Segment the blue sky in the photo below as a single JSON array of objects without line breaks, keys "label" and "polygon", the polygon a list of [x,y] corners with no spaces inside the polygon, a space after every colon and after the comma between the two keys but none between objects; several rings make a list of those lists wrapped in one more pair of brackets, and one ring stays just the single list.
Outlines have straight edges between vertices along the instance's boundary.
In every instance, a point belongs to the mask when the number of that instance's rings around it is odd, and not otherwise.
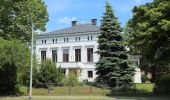
[{"label": "blue sky", "polygon": [[[69,27],[71,26],[71,22],[72,20],[76,20],[80,23],[90,23],[90,19],[95,18],[98,20],[98,25],[100,25],[100,21],[102,16],[105,9],[104,8],[105,4],[105,0],[44,0],[47,6],[48,6],[47,8],[49,15],[49,20],[46,26],[47,30],[45,31],[48,32],[63,28]],[[125,26],[127,21],[132,17],[132,15],[131,11],[134,6],[146,4],[148,2],[154,1],[152,0],[106,0],[108,1],[112,4],[115,14],[118,18],[121,23],[122,26]]]}]

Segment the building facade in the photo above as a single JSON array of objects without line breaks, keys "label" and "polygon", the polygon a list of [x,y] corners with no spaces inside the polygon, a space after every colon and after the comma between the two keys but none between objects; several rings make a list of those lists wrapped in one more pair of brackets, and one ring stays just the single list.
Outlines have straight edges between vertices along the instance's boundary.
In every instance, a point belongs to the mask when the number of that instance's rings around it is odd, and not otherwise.
[{"label": "building facade", "polygon": [[77,22],[76,21],[72,21],[72,26],[68,28],[66,28],[52,32],[47,33],[43,34],[37,35],[36,40],[36,53],[38,61],[41,62],[45,61],[46,59],[50,59],[59,67],[63,68],[65,71],[66,76],[70,73],[74,73],[76,74],[79,81],[83,81],[85,80],[91,82],[93,82],[97,76],[96,74],[95,67],[96,62],[99,60],[99,55],[96,53],[98,44],[97,42],[98,38],[99,33],[100,35],[100,30],[96,23],[97,19],[91,19],[91,23],[89,24],[77,24]]}]

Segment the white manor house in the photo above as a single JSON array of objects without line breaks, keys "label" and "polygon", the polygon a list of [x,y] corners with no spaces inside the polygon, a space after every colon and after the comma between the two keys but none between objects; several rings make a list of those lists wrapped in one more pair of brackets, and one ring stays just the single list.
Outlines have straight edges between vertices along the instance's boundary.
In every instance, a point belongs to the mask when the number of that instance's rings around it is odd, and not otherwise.
[{"label": "white manor house", "polygon": [[[77,24],[77,21],[72,21],[72,25],[71,27],[62,29],[47,33],[37,35],[36,38],[36,51],[37,59],[41,62],[47,59],[51,59],[57,66],[63,68],[65,71],[66,76],[71,72],[75,73],[76,74],[79,81],[83,81],[85,80],[90,82],[94,81],[96,77],[95,64],[99,59],[99,55],[96,53],[98,44],[97,42],[98,38],[98,36],[100,33],[100,29],[97,25],[97,19],[91,19],[91,23],[89,24]],[[140,69],[136,67],[136,71],[134,77],[134,81],[135,83],[139,83],[141,82],[141,78]]]}]

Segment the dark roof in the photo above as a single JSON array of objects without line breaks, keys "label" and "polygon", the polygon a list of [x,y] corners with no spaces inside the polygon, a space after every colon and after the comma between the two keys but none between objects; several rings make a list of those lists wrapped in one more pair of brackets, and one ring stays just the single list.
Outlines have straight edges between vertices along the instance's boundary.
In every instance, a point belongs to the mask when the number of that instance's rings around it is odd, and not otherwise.
[{"label": "dark roof", "polygon": [[81,25],[76,25],[71,27],[58,30],[51,32],[45,33],[45,35],[55,34],[54,35],[64,34],[67,33],[65,34],[74,33],[78,33],[93,32],[99,32],[100,30],[100,29],[97,25],[85,24],[79,24]]}]

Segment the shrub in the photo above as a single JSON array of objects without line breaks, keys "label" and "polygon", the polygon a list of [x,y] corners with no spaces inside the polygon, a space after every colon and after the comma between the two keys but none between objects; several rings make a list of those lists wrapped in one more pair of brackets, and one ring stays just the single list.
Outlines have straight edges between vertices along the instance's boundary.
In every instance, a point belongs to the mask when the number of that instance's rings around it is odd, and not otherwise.
[{"label": "shrub", "polygon": [[78,84],[81,88],[81,86],[85,86],[85,83],[83,82],[79,82]]},{"label": "shrub", "polygon": [[76,74],[72,73],[68,73],[70,74],[64,78],[63,81],[62,81],[65,86],[74,86],[78,85],[78,82]]},{"label": "shrub", "polygon": [[14,94],[18,92],[17,77],[17,69],[14,63],[11,64],[8,62],[9,63],[5,63],[1,68],[0,66],[0,77],[1,75],[0,84],[0,94],[6,94],[4,95],[10,94]]},{"label": "shrub", "polygon": [[170,94],[170,87],[169,89],[170,81],[170,75],[166,75],[168,76],[162,76],[158,79],[156,81],[154,92],[158,94]]},{"label": "shrub", "polygon": [[[33,82],[34,80],[34,84],[38,83],[39,84],[49,84],[60,85],[62,80],[64,77],[64,70],[59,67],[55,67],[57,66],[50,61],[52,60],[48,60],[44,62],[43,62],[40,67],[41,68],[34,68],[33,73],[34,71],[33,78],[34,76]],[[35,86],[37,85],[33,85]]]},{"label": "shrub", "polygon": [[146,82],[148,79],[148,77],[144,74],[142,74],[141,78],[142,82]]}]

